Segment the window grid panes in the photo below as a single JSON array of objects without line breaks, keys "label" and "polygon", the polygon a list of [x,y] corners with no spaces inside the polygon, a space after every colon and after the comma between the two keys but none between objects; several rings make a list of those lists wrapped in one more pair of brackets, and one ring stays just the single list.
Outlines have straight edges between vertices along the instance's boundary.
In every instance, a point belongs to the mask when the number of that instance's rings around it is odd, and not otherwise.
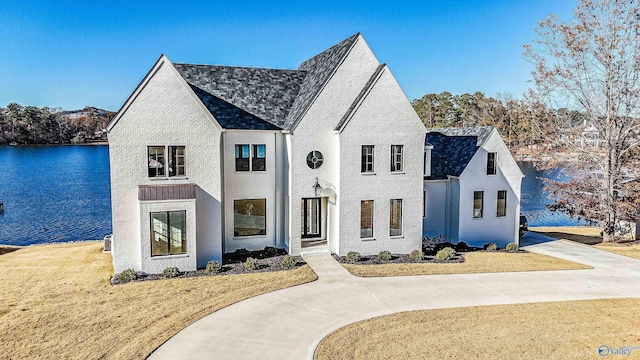
[{"label": "window grid panes", "polygon": [[373,212],[374,200],[365,200],[361,202],[361,223],[360,238],[373,238]]},{"label": "window grid panes", "polygon": [[391,148],[391,172],[402,172],[403,170],[403,146],[401,145],[392,145]]},{"label": "window grid panes", "polygon": [[249,171],[249,145],[243,144],[239,145],[235,145],[235,171]]},{"label": "window grid panes", "polygon": [[252,164],[252,171],[266,171],[266,147],[263,143],[258,145],[253,145]]},{"label": "window grid panes", "polygon": [[148,173],[149,177],[165,177],[165,146],[148,146]]},{"label": "window grid panes", "polygon": [[483,216],[483,191],[474,191],[473,213],[473,217],[476,218],[482,218]]},{"label": "window grid panes", "polygon": [[487,175],[496,175],[496,154],[497,153],[491,152],[487,154]]},{"label": "window grid panes", "polygon": [[362,173],[374,172],[374,146],[372,145],[363,145],[362,147],[361,170]]},{"label": "window grid panes", "polygon": [[185,150],[184,146],[170,146],[169,149],[170,158],[169,161],[169,176],[185,176]]},{"label": "window grid panes", "polygon": [[505,217],[506,215],[506,203],[507,191],[505,190],[499,190],[497,193],[497,217]]},{"label": "window grid panes", "polygon": [[150,214],[151,220],[151,256],[161,256],[181,254],[185,254],[187,250],[186,219],[186,211],[170,211],[168,212],[153,212]]},{"label": "window grid panes", "polygon": [[266,199],[245,199],[243,200],[234,200],[234,237],[266,235]]},{"label": "window grid panes", "polygon": [[390,231],[389,236],[398,236],[402,235],[402,199],[390,199]]}]

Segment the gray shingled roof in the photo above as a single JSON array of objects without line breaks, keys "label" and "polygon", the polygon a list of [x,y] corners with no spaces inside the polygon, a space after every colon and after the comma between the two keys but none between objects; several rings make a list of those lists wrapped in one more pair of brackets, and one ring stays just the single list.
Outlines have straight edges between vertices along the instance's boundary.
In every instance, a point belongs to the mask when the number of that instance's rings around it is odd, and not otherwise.
[{"label": "gray shingled roof", "polygon": [[[242,129],[251,124],[256,124],[261,120],[269,123],[279,129],[283,129],[290,110],[296,100],[298,93],[306,75],[305,71],[223,66],[180,64],[176,62],[174,66],[189,85],[200,90],[196,94],[219,121],[224,122],[223,127]],[[241,120],[236,123],[233,119],[239,115]],[[222,100],[227,105],[221,104],[218,100]]]},{"label": "gray shingled roof", "polygon": [[429,129],[425,139],[425,143],[433,146],[431,162],[431,176],[424,179],[431,180],[447,179],[447,176],[460,176],[477,151],[488,139],[493,131],[493,127],[487,126],[482,127],[449,128],[435,129]]},{"label": "gray shingled roof", "polygon": [[298,69],[307,73],[305,80],[301,87],[297,98],[290,111],[284,126],[288,130],[294,130],[311,105],[322,89],[345,58],[355,43],[361,33],[357,33],[323,52],[302,63]]}]

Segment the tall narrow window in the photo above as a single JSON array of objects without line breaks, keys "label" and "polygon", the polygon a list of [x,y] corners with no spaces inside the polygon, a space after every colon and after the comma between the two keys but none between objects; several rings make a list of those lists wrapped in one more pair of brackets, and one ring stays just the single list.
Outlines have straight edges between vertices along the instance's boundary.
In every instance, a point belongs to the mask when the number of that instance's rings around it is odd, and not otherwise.
[{"label": "tall narrow window", "polygon": [[361,202],[361,217],[360,238],[373,238],[373,212],[374,200],[365,200]]},{"label": "tall narrow window", "polygon": [[403,170],[403,145],[391,145],[391,172],[402,172]]},{"label": "tall narrow window", "polygon": [[361,172],[363,173],[374,172],[374,145],[362,145]]},{"label": "tall narrow window", "polygon": [[235,145],[235,171],[249,171],[249,145],[242,144],[244,145]]},{"label": "tall narrow window", "polygon": [[265,144],[259,145],[253,145],[252,164],[252,171],[266,171],[266,161]]},{"label": "tall narrow window", "polygon": [[497,217],[505,217],[506,215],[506,205],[507,191],[505,190],[499,190],[497,193]]},{"label": "tall narrow window", "polygon": [[390,199],[390,231],[389,236],[398,236],[402,235],[402,199]]},{"label": "tall narrow window", "polygon": [[148,146],[148,177],[165,177],[165,146]]},{"label": "tall narrow window", "polygon": [[170,156],[169,159],[169,176],[185,176],[185,146],[168,146]]},{"label": "tall narrow window", "polygon": [[266,235],[266,199],[247,199],[245,200],[234,200],[234,236],[237,237],[247,236]]},{"label": "tall narrow window", "polygon": [[183,254],[187,253],[186,218],[186,211],[170,211],[166,212],[151,212],[151,256],[157,256]]},{"label": "tall narrow window", "polygon": [[473,212],[473,217],[476,218],[482,218],[483,216],[483,191],[474,191]]},{"label": "tall narrow window", "polygon": [[494,152],[491,152],[487,154],[487,175],[496,175],[496,155],[498,155]]}]

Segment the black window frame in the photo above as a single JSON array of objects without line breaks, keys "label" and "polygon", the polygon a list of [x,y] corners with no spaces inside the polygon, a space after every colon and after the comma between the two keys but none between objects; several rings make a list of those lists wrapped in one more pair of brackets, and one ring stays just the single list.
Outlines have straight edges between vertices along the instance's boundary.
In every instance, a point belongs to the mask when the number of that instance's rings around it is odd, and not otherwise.
[{"label": "black window frame", "polygon": [[[374,173],[375,171],[374,160],[375,162],[375,145],[361,145],[361,173]],[[365,149],[371,149],[370,153],[365,151]]]},{"label": "black window frame", "polygon": [[[391,145],[391,164],[390,168],[391,172],[398,173],[400,173],[404,171],[404,162],[403,145]],[[398,153],[395,152],[396,149],[400,149]],[[395,158],[399,155],[399,159]]]},{"label": "black window frame", "polygon": [[487,175],[496,175],[497,171],[497,153],[495,152],[488,152],[487,155]]},{"label": "black window frame", "polygon": [[[235,172],[250,172],[250,144],[235,144]],[[243,147],[246,147],[247,151],[247,155],[248,156],[244,157]]]},{"label": "black window frame", "polygon": [[[187,254],[188,250],[188,244],[187,229],[188,227],[187,214],[186,210],[173,210],[169,211],[153,211],[149,213],[150,223],[150,247],[151,257],[181,255]],[[155,236],[154,225],[153,221],[154,217],[154,214],[165,214],[166,218],[167,234],[165,235],[167,238],[167,254],[154,254],[154,246],[153,244]],[[182,242],[184,243],[182,247],[184,249],[182,252],[174,253],[172,251],[172,237],[173,233],[171,230],[171,213],[182,213],[184,221],[184,229],[182,229]]]},{"label": "black window frame", "polygon": [[[506,217],[507,211],[507,194],[508,196],[507,190],[498,190],[497,193],[496,217]],[[503,203],[503,205],[501,209],[500,203],[501,197],[501,193],[504,194]]]},{"label": "black window frame", "polygon": [[[252,150],[251,157],[251,171],[266,171],[266,144],[252,144],[251,149]],[[263,156],[260,158],[258,150],[259,145],[263,147]]]},{"label": "black window frame", "polygon": [[[484,191],[474,191],[473,204],[473,218],[475,219],[479,219],[483,218],[484,202]],[[476,200],[480,201],[479,215],[476,215]],[[477,197],[478,193],[481,196]]]}]

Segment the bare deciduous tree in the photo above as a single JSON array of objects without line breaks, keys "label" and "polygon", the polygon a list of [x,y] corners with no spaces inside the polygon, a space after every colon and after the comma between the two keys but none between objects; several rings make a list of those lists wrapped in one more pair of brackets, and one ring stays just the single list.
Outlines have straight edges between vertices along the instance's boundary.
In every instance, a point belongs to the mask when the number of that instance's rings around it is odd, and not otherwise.
[{"label": "bare deciduous tree", "polygon": [[[525,55],[535,66],[533,76],[537,101],[543,101],[553,109],[566,108],[580,111],[586,120],[586,126],[576,126],[566,117],[571,111],[559,112],[548,124],[547,130],[554,133],[546,138],[552,143],[546,161],[550,166],[561,162],[577,170],[572,173],[573,180],[564,184],[552,182],[550,189],[555,198],[555,209],[599,222],[603,227],[603,241],[608,242],[613,241],[618,220],[635,216],[638,199],[632,182],[626,182],[637,171],[638,160],[637,155],[640,107],[640,18],[637,0],[580,0],[578,6],[574,9],[572,22],[562,22],[559,17],[551,15],[539,23],[537,39],[530,45],[525,45]],[[594,127],[597,131],[598,141],[585,143],[583,139],[585,127]]]}]

